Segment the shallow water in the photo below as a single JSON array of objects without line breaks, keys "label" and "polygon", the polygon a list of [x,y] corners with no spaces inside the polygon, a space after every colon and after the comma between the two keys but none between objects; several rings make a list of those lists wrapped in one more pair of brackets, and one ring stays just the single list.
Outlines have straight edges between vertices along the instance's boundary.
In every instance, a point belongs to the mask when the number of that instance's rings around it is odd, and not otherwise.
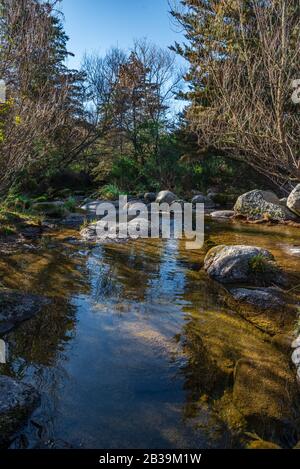
[{"label": "shallow water", "polygon": [[[69,239],[75,232],[65,231],[43,239],[38,250],[17,253],[0,259],[1,282],[8,287],[46,295],[52,300],[39,316],[23,324],[6,338],[9,345],[9,361],[0,370],[34,384],[42,394],[42,404],[33,414],[28,424],[18,435],[10,447],[141,448],[199,448],[238,447],[243,445],[246,432],[253,431],[252,427],[240,428],[239,418],[223,418],[227,392],[232,388],[233,370],[238,358],[266,354],[276,360],[281,357],[266,335],[224,306],[219,287],[207,279],[201,268],[204,252],[185,250],[183,240],[142,240],[88,248]],[[218,222],[206,224],[206,239],[217,244],[256,244],[270,249],[283,267],[296,277],[300,275],[300,256],[297,246],[300,232],[293,228],[250,226]]]}]

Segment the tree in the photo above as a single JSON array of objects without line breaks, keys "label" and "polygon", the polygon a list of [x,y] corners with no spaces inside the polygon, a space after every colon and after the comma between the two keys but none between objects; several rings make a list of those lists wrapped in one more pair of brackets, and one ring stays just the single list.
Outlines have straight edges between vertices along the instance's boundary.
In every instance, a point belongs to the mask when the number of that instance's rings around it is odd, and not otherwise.
[{"label": "tree", "polygon": [[0,148],[0,192],[4,193],[8,188],[25,174],[34,176],[38,173],[45,175],[53,167],[71,159],[72,153],[86,136],[86,130],[83,121],[83,113],[81,92],[82,76],[76,71],[68,70],[65,65],[65,60],[69,53],[67,49],[67,37],[64,32],[59,14],[55,9],[58,1],[41,2],[37,0],[1,0],[0,33],[0,76],[4,79],[7,86],[7,101],[0,110],[0,127],[1,131]]},{"label": "tree", "polygon": [[187,43],[181,45],[176,43],[174,49],[188,61],[190,66],[186,79],[191,87],[186,96],[190,103],[186,113],[192,130],[197,134],[199,145],[204,149],[227,157],[244,161],[269,179],[281,189],[289,190],[295,181],[300,181],[299,109],[292,101],[292,80],[298,78],[300,46],[299,2],[295,0],[185,0],[172,8],[172,14],[184,29]]},{"label": "tree", "polygon": [[151,158],[157,163],[160,152],[160,144],[167,130],[167,123],[170,101],[174,96],[180,81],[179,76],[176,72],[175,55],[168,51],[160,49],[144,40],[136,41],[131,50],[127,53],[118,49],[111,49],[104,58],[93,55],[84,57],[83,70],[87,78],[89,98],[93,104],[94,122],[105,128],[105,133],[97,140],[94,153],[100,155],[100,161],[96,168],[97,178],[103,178],[110,170],[114,163],[123,168],[127,165],[128,172],[135,168],[136,178],[132,183],[137,183],[143,176],[143,169]]}]

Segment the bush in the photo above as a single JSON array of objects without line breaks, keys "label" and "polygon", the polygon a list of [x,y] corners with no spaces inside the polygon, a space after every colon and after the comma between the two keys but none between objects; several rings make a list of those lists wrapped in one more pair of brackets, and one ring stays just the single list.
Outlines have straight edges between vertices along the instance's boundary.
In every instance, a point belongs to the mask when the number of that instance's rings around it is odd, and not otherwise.
[{"label": "bush", "polygon": [[100,197],[102,197],[109,200],[114,200],[118,199],[121,194],[122,196],[122,193],[118,187],[114,184],[108,184],[104,186],[103,186],[99,193]]},{"label": "bush", "polygon": [[67,210],[71,212],[74,212],[76,209],[77,205],[76,201],[73,197],[69,197],[65,203],[64,205]]}]

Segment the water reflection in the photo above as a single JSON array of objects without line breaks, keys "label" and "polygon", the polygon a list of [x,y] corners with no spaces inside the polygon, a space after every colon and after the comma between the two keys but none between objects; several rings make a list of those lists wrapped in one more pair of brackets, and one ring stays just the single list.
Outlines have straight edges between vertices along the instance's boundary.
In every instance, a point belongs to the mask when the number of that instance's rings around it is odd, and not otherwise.
[{"label": "water reflection", "polygon": [[[38,447],[155,448],[238,447],[243,444],[243,434],[250,429],[241,418],[237,418],[230,406],[234,368],[239,358],[270,356],[277,364],[285,360],[264,335],[224,306],[220,289],[206,278],[200,268],[205,251],[184,251],[184,242],[179,240],[140,240],[126,244],[108,244],[88,250],[67,242],[63,242],[53,238],[47,246],[27,254],[19,253],[0,260],[2,279],[6,286],[45,295],[51,299],[51,304],[45,307],[40,315],[24,324],[7,337],[9,348],[9,359],[7,365],[1,365],[1,371],[30,381],[42,392],[42,404],[12,446]],[[271,246],[281,262],[286,262],[286,254],[281,250],[280,243],[294,240],[295,234],[277,233],[273,241],[252,227],[241,228],[223,224],[209,226],[208,235],[211,243],[241,242]],[[299,270],[298,260],[292,258],[288,267],[292,272]]]}]

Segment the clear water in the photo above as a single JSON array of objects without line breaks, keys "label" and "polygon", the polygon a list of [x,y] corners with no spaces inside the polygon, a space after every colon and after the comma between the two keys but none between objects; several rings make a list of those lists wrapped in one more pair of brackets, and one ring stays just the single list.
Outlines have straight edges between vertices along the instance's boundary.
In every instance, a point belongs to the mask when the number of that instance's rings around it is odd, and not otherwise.
[{"label": "clear water", "polygon": [[[9,344],[9,360],[7,365],[1,367],[1,371],[18,377],[35,385],[42,394],[42,404],[33,414],[27,426],[18,434],[11,447],[134,448],[199,448],[238,447],[243,444],[243,435],[238,435],[223,418],[220,406],[226,393],[232,386],[232,374],[236,360],[250,353],[277,355],[277,351],[261,332],[224,306],[218,287],[207,279],[201,268],[204,252],[184,250],[184,241],[172,240],[168,241],[152,240],[99,246],[91,249],[75,243],[68,238],[75,232],[62,232],[43,240],[39,249],[35,251],[17,253],[0,260],[1,280],[6,286],[49,296],[51,303],[37,317],[23,324],[6,338]],[[292,274],[298,274],[300,264],[298,254],[289,247],[297,245],[297,231],[289,229],[275,231],[269,228],[245,227],[221,223],[207,226],[207,238],[219,244],[259,244],[269,248]]]}]

